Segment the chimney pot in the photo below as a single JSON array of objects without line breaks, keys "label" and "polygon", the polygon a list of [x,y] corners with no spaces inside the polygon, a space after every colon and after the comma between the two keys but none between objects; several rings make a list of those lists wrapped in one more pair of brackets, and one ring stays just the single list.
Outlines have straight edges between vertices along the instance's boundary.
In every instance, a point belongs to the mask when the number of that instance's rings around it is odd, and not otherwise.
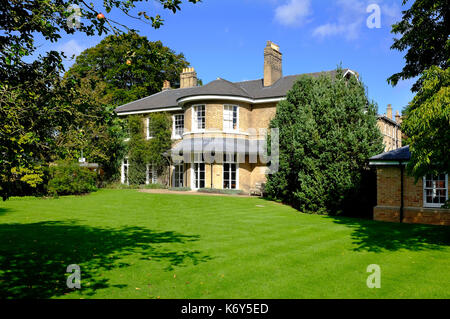
[{"label": "chimney pot", "polygon": [[197,73],[196,73],[194,68],[192,67],[188,67],[190,68],[184,68],[183,71],[180,75],[180,88],[186,88],[193,87],[197,86]]},{"label": "chimney pot", "polygon": [[170,82],[167,80],[166,79],[163,83],[163,86],[162,91],[168,90],[171,89]]}]

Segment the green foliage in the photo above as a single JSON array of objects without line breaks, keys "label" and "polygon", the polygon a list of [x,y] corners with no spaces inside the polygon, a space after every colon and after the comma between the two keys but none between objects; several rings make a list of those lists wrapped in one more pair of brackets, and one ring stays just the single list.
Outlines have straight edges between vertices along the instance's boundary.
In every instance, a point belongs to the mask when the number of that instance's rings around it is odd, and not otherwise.
[{"label": "green foliage", "polygon": [[191,188],[189,187],[172,187],[170,188],[169,189],[169,190],[174,191],[191,191]]},{"label": "green foliage", "polygon": [[98,163],[104,171],[103,179],[108,182],[118,178],[120,163],[126,151],[125,138],[124,121],[117,116],[114,111],[115,107],[110,104],[110,99],[101,94],[101,89],[97,89],[101,82],[93,88],[88,77],[81,80],[81,85],[76,87],[69,81],[63,82],[69,90],[70,89],[74,96],[71,102],[73,108],[71,122],[63,134],[58,134],[55,138],[57,146],[54,151],[54,159],[69,159],[76,160],[81,157],[81,151],[88,162]]},{"label": "green foliage", "polygon": [[171,127],[172,123],[169,115],[165,113],[154,113],[149,116],[149,129],[153,138],[147,139],[146,134],[145,118],[137,115],[128,117],[128,122],[130,138],[128,142],[129,176],[129,184],[142,185],[146,183],[146,176],[147,164],[153,164],[159,176],[168,165],[168,159],[163,155],[171,148]]},{"label": "green foliage", "polygon": [[148,151],[149,149],[147,160],[148,163],[152,163],[156,168],[158,173],[162,173],[163,169],[168,166],[168,158],[163,155],[171,148],[172,142],[171,138],[172,126],[172,121],[170,116],[166,113],[151,113],[149,121],[149,129],[152,134],[152,138],[148,140]]},{"label": "green foliage", "polygon": [[144,131],[144,120],[142,116],[135,115],[128,118],[128,122],[130,135],[130,138],[128,142],[128,153],[129,169],[128,180],[130,185],[138,185],[145,184],[146,180],[146,169],[148,154],[148,144],[145,138]]},{"label": "green foliage", "polygon": [[[4,200],[12,194],[12,190],[19,181],[35,187],[42,182],[43,167],[52,159],[53,150],[57,147],[55,136],[55,132],[65,132],[72,118],[73,108],[70,102],[70,95],[59,81],[55,70],[47,70],[40,69],[42,77],[32,79],[16,86],[9,85],[4,83],[0,84],[0,155],[0,193]],[[43,74],[48,71],[50,74]]]},{"label": "green foliage", "polygon": [[[15,73],[22,70],[26,64],[22,58],[31,55],[36,48],[34,42],[34,37],[38,35],[47,40],[54,42],[61,38],[61,33],[74,34],[77,30],[90,36],[113,32],[119,34],[125,31],[134,31],[133,29],[111,18],[109,14],[113,9],[139,20],[158,29],[164,22],[160,15],[148,16],[144,10],[133,16],[132,9],[146,0],[103,0],[100,5],[85,1],[75,0],[62,1],[58,0],[13,0],[13,1],[0,1],[0,13],[9,19],[0,19],[0,29],[4,31],[0,37],[0,78],[13,78]],[[163,8],[174,13],[180,10],[181,0],[157,0]],[[80,25],[75,28],[70,26],[68,22],[75,12],[69,9],[70,6],[79,6],[81,15]],[[62,58],[58,52],[52,51],[47,56],[51,57]],[[102,10],[105,14],[103,19],[99,19],[97,16]],[[200,0],[187,0],[192,3],[196,3]]]},{"label": "green foliage", "polygon": [[198,192],[203,193],[221,194],[230,195],[242,195],[246,194],[241,190],[231,189],[222,189],[206,188],[202,188],[197,190]]},{"label": "green foliage", "polygon": [[88,79],[92,89],[92,94],[108,98],[111,103],[117,106],[151,95],[160,91],[164,80],[170,81],[173,86],[179,85],[179,76],[183,69],[189,65],[183,54],[177,54],[169,48],[164,46],[160,41],[151,42],[145,37],[131,32],[126,34],[108,36],[97,45],[84,51],[76,58],[76,62],[65,75],[66,80],[75,82],[80,85],[80,79]]},{"label": "green foliage", "polygon": [[92,192],[97,190],[96,185],[96,181],[97,173],[79,165],[77,162],[60,161],[50,167],[50,179],[48,185],[48,190],[50,194],[54,196],[65,195],[77,195]]},{"label": "green foliage", "polygon": [[280,165],[278,172],[269,176],[265,189],[266,195],[271,199],[283,201],[304,212],[337,214],[351,206],[357,206],[358,198],[362,198],[361,187],[367,167],[367,159],[383,150],[381,134],[376,125],[376,106],[368,100],[363,84],[354,77],[347,80],[343,76],[342,70],[338,69],[335,77],[323,75],[316,78],[308,76],[301,76],[288,93],[286,100],[279,102],[276,114],[270,124],[270,128],[279,128]]},{"label": "green foliage", "polygon": [[159,183],[157,183],[153,184],[141,185],[140,189],[166,189],[168,188],[164,185]]},{"label": "green foliage", "polygon": [[[394,43],[391,48],[402,52],[408,50],[405,56],[406,64],[401,72],[396,73],[389,78],[388,82],[395,85],[402,79],[409,79],[420,75],[427,69],[434,65],[445,69],[450,66],[450,40],[449,35],[450,15],[449,4],[448,0],[422,0],[414,1],[410,9],[403,11],[403,19],[392,26],[392,33],[401,35],[400,39],[394,39]],[[412,90],[416,92],[421,88],[422,79],[420,79],[413,85]],[[404,6],[409,0],[403,0]]]},{"label": "green foliage", "polygon": [[[0,38],[0,77],[2,81],[0,89],[0,176],[0,194],[4,200],[10,196],[16,184],[21,183],[34,187],[42,182],[42,168],[57,158],[73,158],[83,143],[93,147],[87,150],[89,156],[103,165],[107,173],[116,171],[122,147],[117,141],[119,133],[117,122],[108,115],[99,126],[89,125],[87,136],[83,137],[81,143],[76,143],[76,116],[81,111],[72,104],[81,91],[72,89],[73,84],[79,85],[85,78],[62,85],[60,75],[64,68],[62,63],[63,53],[54,51],[36,57],[34,37],[37,36],[51,42],[56,42],[64,33],[71,34],[77,31],[90,36],[113,32],[117,35],[133,29],[112,19],[109,14],[113,9],[129,16],[133,16],[131,10],[144,0],[106,0],[96,4],[75,0],[62,1],[58,0],[13,0],[0,2],[0,10],[2,17],[0,24],[1,33]],[[155,42],[151,57],[158,63],[171,63],[171,51]],[[164,22],[156,12],[154,16],[148,16],[146,12],[139,12],[136,18],[158,29]],[[104,84],[93,73],[87,76],[96,90],[84,90],[91,93],[93,97],[103,97],[100,93],[105,91]],[[75,11],[68,10],[70,5],[80,6],[81,26],[73,28],[68,25],[69,18]],[[180,11],[181,0],[157,0],[163,8],[175,12]],[[135,55],[130,47],[126,57],[132,60]],[[106,136],[102,145],[91,140],[98,135],[98,141]],[[105,18],[100,19],[96,16],[101,11],[105,12]],[[140,71],[140,75],[150,73],[148,67]],[[132,98],[124,90],[122,100]],[[77,148],[73,151],[68,148],[72,142]],[[93,119],[98,116],[99,109],[95,109]],[[110,99],[109,104],[113,97],[106,94],[105,99]],[[127,88],[135,94],[143,94]],[[199,0],[188,0],[195,4]],[[179,66],[174,62],[174,70]],[[131,73],[125,71],[125,77]],[[159,80],[152,79],[154,84]],[[112,108],[105,112],[111,113]],[[60,137],[67,134],[67,138]],[[157,67],[151,64],[150,68]],[[169,73],[174,71],[168,68]],[[132,73],[136,75],[138,71]]]},{"label": "green foliage", "polygon": [[410,146],[411,155],[411,159],[407,166],[408,171],[414,175],[417,180],[427,173],[434,174],[446,172],[450,172],[450,160],[449,156],[450,144],[450,68],[443,70],[435,66],[433,66],[423,74],[421,78],[422,86],[414,98],[409,104],[404,112],[405,117],[402,124],[403,131],[408,137],[407,142]]}]

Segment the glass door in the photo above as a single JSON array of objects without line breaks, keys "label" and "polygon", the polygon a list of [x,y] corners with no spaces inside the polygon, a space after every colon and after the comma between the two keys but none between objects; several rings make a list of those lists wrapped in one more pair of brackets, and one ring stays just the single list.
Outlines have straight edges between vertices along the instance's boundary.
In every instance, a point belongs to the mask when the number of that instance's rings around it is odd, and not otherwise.
[{"label": "glass door", "polygon": [[192,188],[194,189],[205,188],[205,164],[203,160],[203,154],[194,154],[193,173],[192,184]]}]

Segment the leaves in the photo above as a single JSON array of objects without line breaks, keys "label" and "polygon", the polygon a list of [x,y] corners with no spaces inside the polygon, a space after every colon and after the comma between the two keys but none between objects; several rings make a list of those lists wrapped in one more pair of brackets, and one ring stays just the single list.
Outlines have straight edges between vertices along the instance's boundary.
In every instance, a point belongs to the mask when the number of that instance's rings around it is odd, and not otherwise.
[{"label": "leaves", "polygon": [[335,76],[323,75],[318,77],[304,76],[300,77],[288,93],[286,100],[279,103],[275,117],[270,123],[271,128],[279,128],[280,162],[279,171],[268,178],[266,190],[270,198],[288,203],[300,210],[306,212],[333,214],[341,212],[352,199],[355,206],[361,194],[362,179],[367,166],[368,158],[382,151],[382,139],[376,124],[376,106],[368,100],[363,84],[353,77],[347,80],[343,77],[342,69],[338,69]]},{"label": "leaves", "polygon": [[450,144],[450,68],[444,70],[436,66],[432,66],[429,70],[426,70],[420,80],[423,84],[417,94],[407,107],[404,113],[404,119],[402,125],[403,132],[408,136],[407,142],[409,143],[412,155],[407,167],[408,171],[414,175],[417,180],[427,173],[435,174],[444,172],[446,173],[450,172],[450,156],[449,156]]},{"label": "leaves", "polygon": [[[405,56],[406,63],[401,72],[396,73],[388,78],[388,82],[393,85],[397,85],[398,81],[413,78],[419,76],[424,71],[434,65],[438,66],[444,69],[450,67],[450,43],[448,27],[450,24],[450,12],[448,0],[422,0],[420,1],[415,1],[409,9],[404,11],[402,20],[392,26],[392,33],[401,35],[400,38],[395,39],[391,49],[402,51],[408,50]],[[420,79],[413,85],[412,89],[415,93],[419,90],[422,84],[422,80]],[[407,0],[402,3],[406,4]]]}]

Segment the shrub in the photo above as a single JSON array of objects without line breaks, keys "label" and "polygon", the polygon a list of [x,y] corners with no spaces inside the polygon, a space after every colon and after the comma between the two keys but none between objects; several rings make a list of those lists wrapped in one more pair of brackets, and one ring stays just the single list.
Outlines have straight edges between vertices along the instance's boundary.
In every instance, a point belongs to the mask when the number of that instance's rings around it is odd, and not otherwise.
[{"label": "shrub", "polygon": [[143,189],[164,189],[168,188],[164,185],[157,183],[152,184],[140,185],[140,188]]},{"label": "shrub", "polygon": [[242,195],[246,194],[241,190],[227,189],[222,189],[206,188],[205,188],[198,189],[198,192],[207,193],[226,194],[229,195]]},{"label": "shrub", "polygon": [[96,181],[97,173],[84,167],[80,167],[78,163],[72,162],[65,162],[61,161],[50,167],[50,179],[48,185],[48,193],[54,196],[75,194],[75,195],[87,193],[97,190]]},{"label": "shrub", "polygon": [[169,190],[176,191],[191,191],[191,188],[189,187],[171,187],[173,188],[169,188]]},{"label": "shrub", "polygon": [[[351,209],[353,215],[359,210],[364,212],[365,207],[358,207],[359,204],[369,205],[372,201],[370,193],[375,194],[368,184],[372,179],[368,171],[367,159],[383,151],[382,137],[377,125],[377,109],[375,104],[369,101],[363,83],[352,77],[348,79],[344,78],[342,69],[338,69],[334,77],[322,75],[318,77],[304,76],[299,78],[288,93],[287,98],[278,104],[275,117],[271,121],[270,128],[279,128],[279,170],[268,177],[265,190],[269,199],[280,200],[303,212],[325,214],[340,214]],[[366,199],[364,203],[357,203],[354,199]]]}]

